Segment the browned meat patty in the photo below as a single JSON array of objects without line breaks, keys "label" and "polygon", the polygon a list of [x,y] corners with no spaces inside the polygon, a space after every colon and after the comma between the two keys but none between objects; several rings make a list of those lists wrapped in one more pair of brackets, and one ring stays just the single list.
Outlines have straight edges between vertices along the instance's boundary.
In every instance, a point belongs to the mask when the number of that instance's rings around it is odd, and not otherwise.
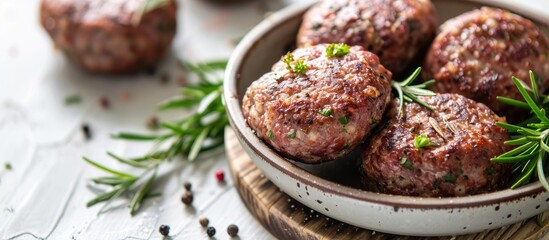
[{"label": "browned meat patty", "polygon": [[298,34],[297,41],[298,46],[309,46],[321,43],[343,42],[352,45],[359,45],[379,56],[382,64],[394,74],[398,75],[407,68],[411,61],[433,38],[437,27],[437,17],[433,4],[428,0],[325,0],[312,7],[304,16],[303,21]]},{"label": "browned meat patty", "polygon": [[440,32],[431,46],[424,64],[424,79],[435,79],[437,83],[433,86],[433,90],[441,92],[459,93],[467,97],[485,104],[497,113],[506,116],[512,120],[517,120],[522,116],[528,116],[527,112],[519,112],[514,108],[500,102],[495,97],[500,96],[505,96],[516,99],[523,100],[510,77],[515,76],[529,84],[531,83],[527,71],[531,70],[541,78],[541,91],[547,90],[549,82],[549,41],[542,31],[532,22],[519,16],[503,10],[484,7],[461,15],[449,20],[440,27]]},{"label": "browned meat patty", "polygon": [[56,46],[65,52],[71,60],[84,69],[93,73],[130,73],[153,68],[161,60],[169,46],[175,34],[176,28],[176,4],[174,0],[167,0],[166,4],[146,12],[139,19],[138,15],[141,11],[144,0],[41,0],[41,23],[52,38]]},{"label": "browned meat patty", "polygon": [[[398,100],[394,100],[390,105],[387,114],[387,122],[384,128],[378,133],[373,135],[362,154],[362,169],[364,173],[364,183],[367,189],[374,191],[393,194],[431,197],[446,196],[461,196],[493,191],[505,186],[511,169],[509,165],[491,162],[490,158],[495,157],[505,152],[509,148],[503,143],[510,138],[506,130],[496,125],[498,121],[504,122],[504,119],[499,117],[483,104],[474,101],[457,94],[437,94],[436,96],[420,98],[435,108],[433,112],[415,103],[406,104],[401,118],[398,117]],[[416,139],[428,140],[432,144],[418,148],[415,144]]]},{"label": "browned meat patty", "polygon": [[327,45],[323,44],[299,49],[293,52],[295,62],[302,60],[309,68],[303,75],[289,71],[281,60],[273,66],[272,71],[264,75],[249,87],[243,100],[243,112],[248,124],[257,135],[282,154],[296,160],[307,163],[318,163],[335,159],[345,155],[362,142],[380,120],[391,96],[390,80],[393,75],[381,65],[377,56],[358,46],[351,47],[349,53],[342,57],[328,58],[325,52]]}]

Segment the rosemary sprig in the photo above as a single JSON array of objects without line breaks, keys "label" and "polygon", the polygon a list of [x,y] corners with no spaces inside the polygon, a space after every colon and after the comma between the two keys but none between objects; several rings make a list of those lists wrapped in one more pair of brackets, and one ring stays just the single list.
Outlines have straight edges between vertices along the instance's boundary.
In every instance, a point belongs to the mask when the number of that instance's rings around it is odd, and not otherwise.
[{"label": "rosemary sprig", "polygon": [[433,110],[432,106],[419,99],[418,96],[432,96],[437,95],[432,91],[425,89],[429,86],[433,84],[436,80],[431,80],[415,85],[411,85],[416,79],[419,75],[422,69],[419,66],[409,77],[404,80],[400,82],[393,80],[391,83],[392,88],[396,91],[399,99],[399,107],[398,116],[402,116],[403,106],[404,108],[404,102],[415,102],[429,109],[429,110]]},{"label": "rosemary sprig", "polygon": [[532,117],[522,123],[517,125],[499,122],[498,126],[507,129],[512,135],[512,139],[505,142],[508,145],[517,146],[513,149],[492,159],[492,161],[502,163],[513,163],[513,173],[518,175],[517,179],[511,187],[513,189],[530,182],[533,175],[537,175],[538,179],[547,191],[549,191],[549,184],[545,175],[545,168],[547,168],[547,154],[549,151],[549,120],[547,113],[549,106],[549,97],[538,93],[537,81],[534,73],[530,70],[531,89],[523,82],[515,77],[511,78],[523,97],[524,101],[517,100],[504,97],[498,97],[499,100],[510,105],[531,110]]},{"label": "rosemary sprig", "polygon": [[152,147],[148,153],[140,157],[128,158],[122,157],[110,152],[106,152],[111,158],[121,163],[140,170],[140,174],[136,175],[116,170],[85,157],[83,159],[93,166],[109,174],[109,175],[92,179],[93,183],[110,187],[110,191],[100,194],[86,204],[89,207],[101,202],[107,202],[105,206],[115,199],[125,196],[131,197],[130,206],[130,214],[135,214],[139,209],[143,201],[147,198],[159,195],[150,193],[156,179],[158,167],[163,163],[181,155],[187,156],[187,160],[192,161],[196,160],[201,153],[211,150],[223,144],[223,130],[228,123],[228,119],[225,113],[225,108],[221,98],[222,92],[222,76],[212,79],[213,74],[222,72],[226,68],[227,61],[218,61],[200,64],[185,64],[185,67],[199,78],[199,82],[181,89],[181,96],[158,105],[159,110],[184,109],[193,109],[192,114],[181,120],[170,122],[162,122],[160,126],[162,133],[153,135],[129,133],[121,133],[113,135],[114,138],[135,141],[148,141],[152,143]]}]

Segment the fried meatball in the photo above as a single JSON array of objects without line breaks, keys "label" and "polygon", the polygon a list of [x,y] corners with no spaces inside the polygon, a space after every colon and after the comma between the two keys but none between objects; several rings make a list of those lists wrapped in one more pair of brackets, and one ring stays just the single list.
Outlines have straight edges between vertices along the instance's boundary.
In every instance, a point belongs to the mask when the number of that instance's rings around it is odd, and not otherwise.
[{"label": "fried meatball", "polygon": [[[167,0],[166,4],[144,11],[141,5],[147,2],[143,0],[42,0],[40,11],[41,23],[53,40],[54,44],[64,52],[71,60],[84,69],[93,73],[131,73],[139,71],[152,69],[161,60],[169,46],[175,34],[176,28],[176,4],[174,0]],[[138,15],[143,12],[142,17]]]},{"label": "fried meatball", "polygon": [[[415,103],[406,103],[402,115],[398,117],[398,99],[392,102],[387,112],[387,121],[385,127],[372,137],[361,155],[364,184],[368,190],[393,194],[432,197],[463,196],[497,190],[505,186],[511,169],[509,165],[491,162],[491,158],[495,157],[509,150],[504,141],[508,140],[509,136],[506,130],[496,125],[496,122],[505,122],[504,118],[499,117],[485,105],[466,98],[457,94],[438,94],[434,96],[420,98],[433,107],[433,112]],[[427,141],[424,147],[417,147],[415,142],[422,139]]]},{"label": "fried meatball", "polygon": [[424,66],[424,79],[436,79],[436,84],[431,88],[438,92],[458,93],[472,99],[485,104],[497,113],[509,117],[513,120],[522,115],[527,116],[527,112],[517,112],[517,109],[498,101],[495,97],[502,96],[523,100],[512,80],[512,76],[519,78],[530,85],[529,70],[533,71],[540,79],[540,91],[546,91],[549,83],[549,41],[540,28],[530,21],[519,16],[503,10],[485,7],[480,9],[465,13],[446,22],[440,27],[440,32],[429,49]]},{"label": "fried meatball", "polygon": [[304,16],[297,38],[297,45],[302,47],[323,43],[343,42],[352,45],[359,45],[376,54],[380,59],[381,63],[394,74],[398,75],[407,68],[412,60],[434,37],[437,25],[437,18],[434,6],[429,0],[325,0],[312,7]]},{"label": "fried meatball", "polygon": [[265,74],[249,86],[243,100],[242,106],[245,119],[256,134],[283,155],[305,163],[319,163],[339,158],[348,153],[362,141],[380,121],[391,95],[390,81],[392,74],[381,65],[377,56],[359,46],[352,47],[346,56],[329,58],[326,54],[326,43],[311,47],[299,48],[293,52],[295,62],[303,61],[308,66],[305,74],[299,74],[287,69],[286,64],[280,61],[273,66],[271,72]]}]

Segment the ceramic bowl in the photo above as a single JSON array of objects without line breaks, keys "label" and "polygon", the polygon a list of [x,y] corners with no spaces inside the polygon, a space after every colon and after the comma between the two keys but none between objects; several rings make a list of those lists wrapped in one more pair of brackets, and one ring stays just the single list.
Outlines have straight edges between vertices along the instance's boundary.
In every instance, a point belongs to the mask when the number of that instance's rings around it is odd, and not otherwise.
[{"label": "ceramic bowl", "polygon": [[[532,217],[549,209],[549,193],[538,183],[533,183],[514,190],[505,190],[484,194],[462,197],[440,198],[427,198],[403,196],[375,193],[359,189],[355,178],[349,175],[345,169],[352,169],[353,165],[333,163],[312,166],[296,163],[279,155],[255,135],[246,123],[241,110],[241,100],[248,86],[262,75],[270,70],[271,66],[284,54],[293,48],[297,31],[304,13],[315,1],[299,2],[271,15],[246,35],[232,55],[225,76],[224,97],[230,122],[236,133],[238,139],[255,164],[264,172],[266,176],[284,192],[311,208],[325,215],[356,226],[372,230],[395,234],[419,236],[439,236],[471,233],[505,226]],[[486,5],[480,1],[433,0],[438,12],[440,23],[463,12]],[[549,26],[547,11],[525,7],[521,5],[500,1],[490,1],[491,6],[505,8]],[[333,168],[344,168],[334,172]]]}]

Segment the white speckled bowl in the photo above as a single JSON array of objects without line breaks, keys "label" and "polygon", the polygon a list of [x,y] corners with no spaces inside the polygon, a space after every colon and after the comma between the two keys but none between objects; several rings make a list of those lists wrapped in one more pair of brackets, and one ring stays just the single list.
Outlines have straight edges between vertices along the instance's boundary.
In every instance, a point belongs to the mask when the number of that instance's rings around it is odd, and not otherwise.
[{"label": "white speckled bowl", "polygon": [[[325,171],[331,167],[342,168],[334,163],[322,166],[308,166],[290,161],[282,157],[254,135],[244,120],[241,109],[241,100],[248,86],[266,72],[285,53],[293,46],[297,30],[301,21],[302,15],[315,1],[305,1],[293,5],[270,16],[251,31],[241,42],[231,57],[226,73],[224,91],[228,114],[232,125],[240,142],[255,164],[283,191],[304,204],[328,216],[359,227],[388,233],[419,236],[437,236],[463,234],[501,227],[529,218],[549,209],[549,195],[538,182],[513,190],[506,190],[485,194],[455,198],[430,198],[410,197],[375,193],[362,190],[344,182],[347,174],[343,171]],[[465,11],[482,6],[476,1],[442,0],[433,0],[442,22]],[[503,1],[490,1],[491,6],[506,8],[549,26],[548,10],[526,8],[521,5]]]}]

